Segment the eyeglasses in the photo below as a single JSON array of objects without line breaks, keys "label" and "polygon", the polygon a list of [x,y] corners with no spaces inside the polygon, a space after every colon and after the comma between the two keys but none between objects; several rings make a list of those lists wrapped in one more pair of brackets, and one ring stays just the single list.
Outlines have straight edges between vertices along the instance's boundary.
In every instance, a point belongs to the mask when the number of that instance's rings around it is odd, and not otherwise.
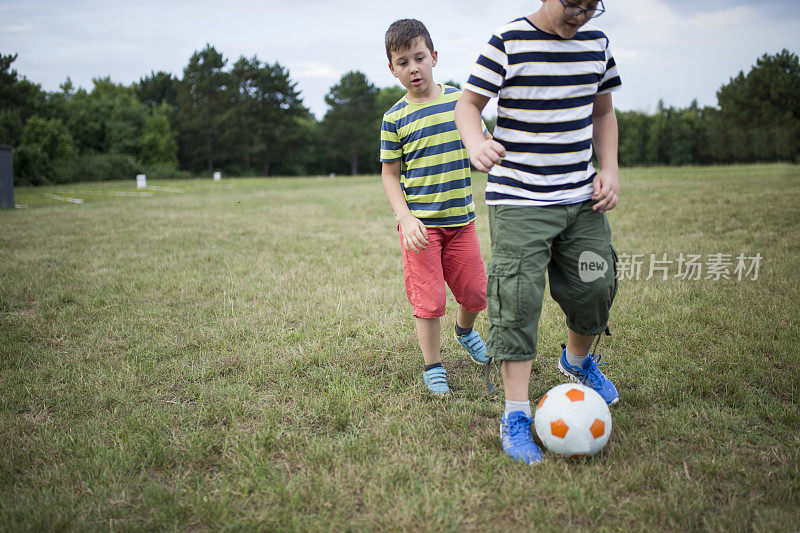
[{"label": "eyeglasses", "polygon": [[577,17],[581,15],[588,19],[597,17],[603,14],[605,10],[602,0],[599,3],[595,8],[585,9],[568,3],[563,0],[560,1],[564,8],[564,14],[570,17]]}]

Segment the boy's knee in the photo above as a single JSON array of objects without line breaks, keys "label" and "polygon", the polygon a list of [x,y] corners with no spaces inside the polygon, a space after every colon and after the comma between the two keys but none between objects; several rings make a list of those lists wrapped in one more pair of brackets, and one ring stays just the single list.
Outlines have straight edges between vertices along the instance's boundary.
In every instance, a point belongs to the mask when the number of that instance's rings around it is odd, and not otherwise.
[{"label": "boy's knee", "polygon": [[487,308],[486,291],[486,283],[484,283],[466,290],[459,294],[457,301],[465,311],[472,313],[477,313],[482,311]]},{"label": "boy's knee", "polygon": [[607,324],[611,308],[617,289],[617,282],[613,268],[603,276],[590,280],[580,279],[576,276],[564,276],[562,272],[554,268],[550,268],[550,287],[551,295],[565,313],[567,326],[576,333],[583,335],[596,335],[603,331]]},{"label": "boy's knee", "polygon": [[446,300],[443,298],[430,297],[429,295],[425,298],[416,298],[411,300],[414,316],[421,318],[438,318],[445,315],[446,305]]}]

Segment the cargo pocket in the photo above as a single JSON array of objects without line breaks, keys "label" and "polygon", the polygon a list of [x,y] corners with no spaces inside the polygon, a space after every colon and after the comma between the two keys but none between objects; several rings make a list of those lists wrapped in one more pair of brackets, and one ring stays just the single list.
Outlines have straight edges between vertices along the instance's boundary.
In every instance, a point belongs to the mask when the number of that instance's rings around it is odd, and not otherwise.
[{"label": "cargo pocket", "polygon": [[521,259],[513,257],[493,256],[490,262],[487,278],[487,303],[489,320],[492,325],[503,327],[516,327],[524,323],[524,291],[525,281],[521,272]]}]

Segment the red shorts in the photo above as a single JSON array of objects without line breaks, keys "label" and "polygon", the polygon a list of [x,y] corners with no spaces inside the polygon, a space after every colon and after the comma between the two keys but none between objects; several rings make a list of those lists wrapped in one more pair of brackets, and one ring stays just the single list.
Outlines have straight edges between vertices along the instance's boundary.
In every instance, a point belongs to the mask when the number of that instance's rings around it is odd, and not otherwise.
[{"label": "red shorts", "polygon": [[[437,318],[444,315],[446,298],[445,283],[449,286],[457,302],[468,312],[476,313],[486,308],[486,273],[474,224],[473,221],[465,226],[453,227],[427,227],[428,248],[418,253],[402,250],[404,279],[407,296],[416,317],[425,318]],[[399,231],[402,244],[402,230]]]}]

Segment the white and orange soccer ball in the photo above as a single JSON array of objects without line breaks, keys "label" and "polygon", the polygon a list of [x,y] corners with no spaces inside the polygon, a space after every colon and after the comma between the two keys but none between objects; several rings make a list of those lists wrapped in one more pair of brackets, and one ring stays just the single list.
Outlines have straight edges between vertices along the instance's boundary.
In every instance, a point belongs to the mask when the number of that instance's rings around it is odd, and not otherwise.
[{"label": "white and orange soccer ball", "polygon": [[610,438],[612,427],[611,413],[605,401],[597,392],[586,386],[568,383],[552,387],[540,400],[534,414],[534,425],[536,433],[546,448],[550,451],[563,456],[592,456],[601,451]]}]

